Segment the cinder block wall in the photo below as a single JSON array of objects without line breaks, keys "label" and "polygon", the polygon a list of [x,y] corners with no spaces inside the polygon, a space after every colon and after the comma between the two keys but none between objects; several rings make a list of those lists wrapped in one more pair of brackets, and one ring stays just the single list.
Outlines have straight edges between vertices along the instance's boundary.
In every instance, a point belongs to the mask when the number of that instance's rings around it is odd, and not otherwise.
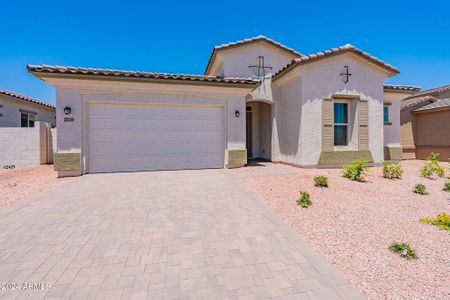
[{"label": "cinder block wall", "polygon": [[53,150],[52,131],[49,124],[42,122],[36,122],[34,128],[6,127],[0,127],[0,168],[4,168],[5,166],[26,167],[53,162]]}]

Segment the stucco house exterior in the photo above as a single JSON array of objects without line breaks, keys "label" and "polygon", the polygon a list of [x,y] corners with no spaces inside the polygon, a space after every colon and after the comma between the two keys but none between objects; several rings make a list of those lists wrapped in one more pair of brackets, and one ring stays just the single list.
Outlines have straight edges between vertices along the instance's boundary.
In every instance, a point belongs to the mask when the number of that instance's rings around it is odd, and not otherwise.
[{"label": "stucco house exterior", "polygon": [[258,158],[305,167],[314,166],[337,165],[361,158],[377,163],[401,155],[399,109],[401,100],[391,99],[390,124],[385,124],[385,98],[384,81],[399,72],[398,69],[351,45],[346,45],[308,55],[303,54],[264,36],[256,37],[214,47],[203,75],[191,75],[43,65],[27,65],[29,72],[51,84],[57,91],[57,152],[55,158],[55,168],[61,177],[100,172],[216,168],[244,166],[249,158]]},{"label": "stucco house exterior", "polygon": [[53,127],[56,126],[56,108],[52,105],[39,100],[4,89],[0,89],[0,127],[34,127],[35,122],[40,121],[51,124]]},{"label": "stucco house exterior", "polygon": [[432,152],[440,154],[440,159],[445,160],[450,160],[450,84],[447,85],[425,90],[415,92],[404,96],[401,103],[401,111],[400,115],[401,121],[401,142],[403,149],[403,158],[408,159],[424,159]]}]

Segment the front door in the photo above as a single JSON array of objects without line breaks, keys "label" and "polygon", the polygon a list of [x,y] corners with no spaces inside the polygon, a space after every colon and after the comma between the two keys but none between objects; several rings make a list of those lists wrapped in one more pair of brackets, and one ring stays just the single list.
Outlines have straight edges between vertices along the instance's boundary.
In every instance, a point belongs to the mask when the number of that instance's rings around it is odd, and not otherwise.
[{"label": "front door", "polygon": [[252,157],[252,113],[251,111],[247,111],[246,114],[246,143],[247,153],[247,157]]}]

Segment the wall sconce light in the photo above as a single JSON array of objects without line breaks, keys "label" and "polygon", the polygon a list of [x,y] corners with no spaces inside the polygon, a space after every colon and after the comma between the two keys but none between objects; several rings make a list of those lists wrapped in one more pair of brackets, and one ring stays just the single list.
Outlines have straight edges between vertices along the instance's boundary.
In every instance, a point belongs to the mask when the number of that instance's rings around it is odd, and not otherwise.
[{"label": "wall sconce light", "polygon": [[240,114],[240,111],[239,110],[235,110],[234,114],[235,112],[235,117],[238,118],[239,118]]},{"label": "wall sconce light", "polygon": [[65,115],[69,115],[71,112],[71,108],[67,106],[64,108],[64,113]]}]

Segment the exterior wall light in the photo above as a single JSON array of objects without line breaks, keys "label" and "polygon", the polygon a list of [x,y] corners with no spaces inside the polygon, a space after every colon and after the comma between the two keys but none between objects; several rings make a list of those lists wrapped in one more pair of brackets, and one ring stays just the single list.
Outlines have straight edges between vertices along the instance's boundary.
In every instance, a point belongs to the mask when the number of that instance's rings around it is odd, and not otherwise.
[{"label": "exterior wall light", "polygon": [[235,112],[234,113],[236,118],[239,118],[240,115],[240,111],[239,110],[235,110]]},{"label": "exterior wall light", "polygon": [[69,115],[71,112],[71,108],[67,106],[64,108],[64,113],[65,115]]}]

